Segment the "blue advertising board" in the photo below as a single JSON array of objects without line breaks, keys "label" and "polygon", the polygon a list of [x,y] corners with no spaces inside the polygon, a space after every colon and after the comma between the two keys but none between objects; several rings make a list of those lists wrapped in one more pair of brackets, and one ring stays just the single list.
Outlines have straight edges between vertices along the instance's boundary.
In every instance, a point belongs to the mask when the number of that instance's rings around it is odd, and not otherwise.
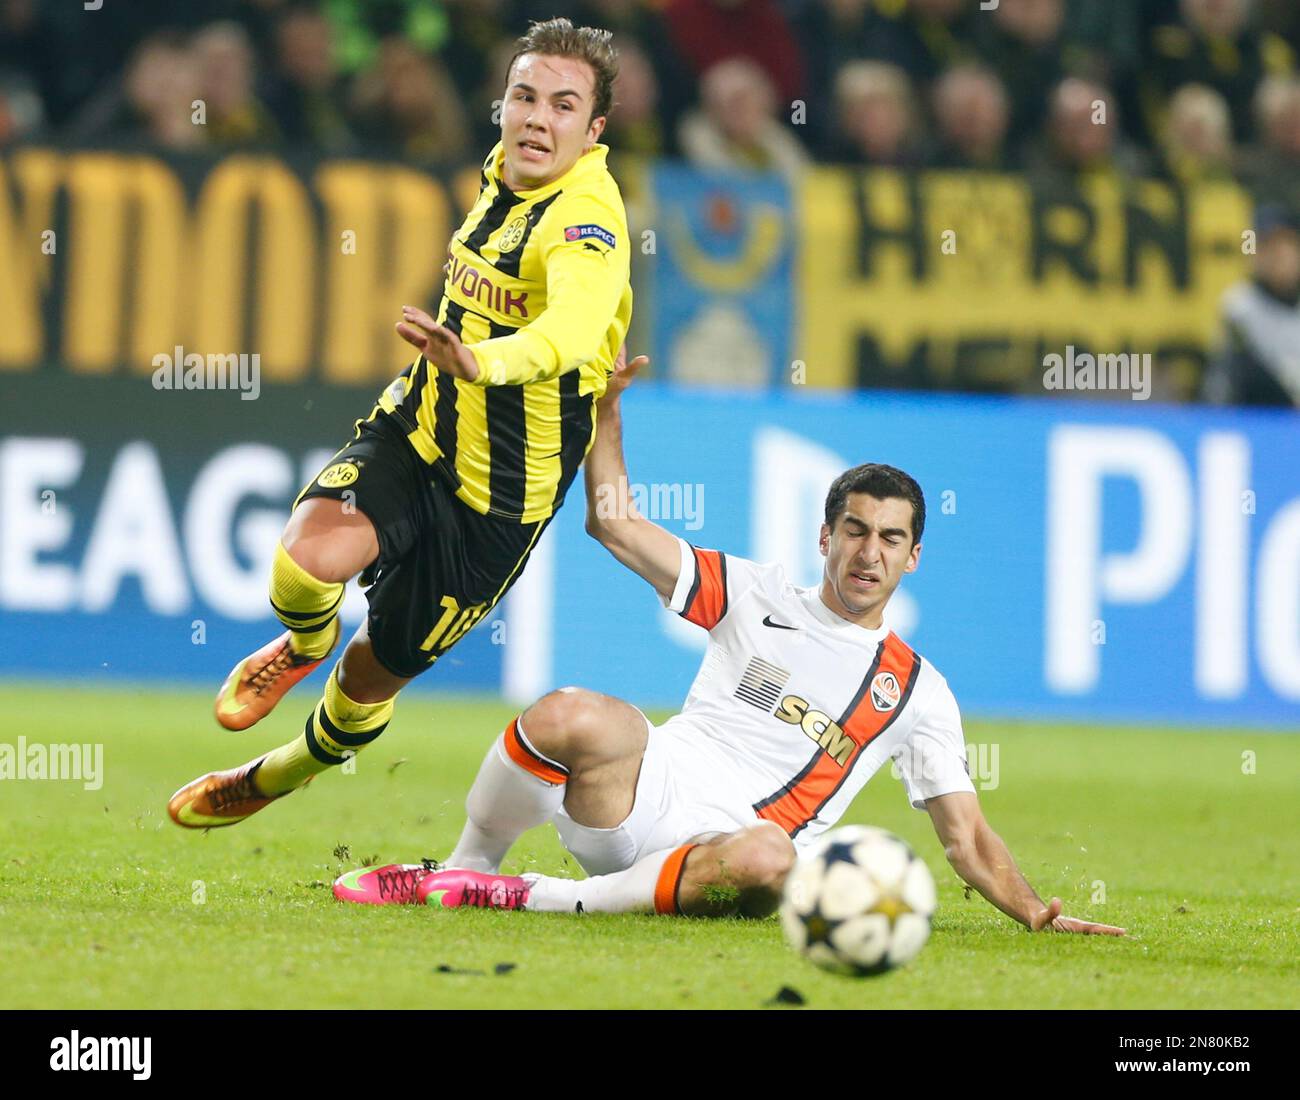
[{"label": "blue advertising board", "polygon": [[[629,475],[651,506],[668,504],[661,522],[689,541],[757,560],[782,562],[792,583],[817,584],[822,573],[817,538],[828,484],[846,467],[871,460],[899,466],[917,478],[926,493],[928,516],[918,571],[905,579],[888,612],[892,626],[945,674],[967,712],[1004,715],[1300,725],[1300,418],[1290,413],[1214,412],[1154,405],[891,395],[711,397],[642,390],[625,400]],[[571,681],[632,698],[670,704],[683,698],[702,653],[702,632],[663,610],[648,587],[617,565],[583,531],[578,507],[554,525],[551,638],[535,651],[551,661],[530,687]]]},{"label": "blue advertising board", "polygon": [[[863,461],[888,462],[914,474],[926,493],[928,514],[919,569],[905,580],[889,609],[889,623],[945,675],[967,714],[1300,726],[1300,419],[1294,413],[1203,410],[1138,403],[788,392],[740,395],[645,386],[625,398],[625,434],[632,494],[643,512],[698,545],[783,565],[794,584],[816,584],[822,570],[817,538],[827,486],[841,470]],[[23,402],[23,421],[6,415],[0,438],[0,675],[218,683],[235,660],[278,629],[264,598],[270,554],[295,492],[342,441],[366,400],[275,389],[218,417],[183,406],[188,421],[147,415],[123,424],[97,415],[126,382],[80,381],[80,401]],[[673,706],[684,697],[703,651],[703,632],[664,610],[654,593],[584,533],[582,490],[577,484],[506,603],[418,682],[421,688],[503,692],[520,701],[569,682],[617,694],[643,705]],[[360,621],[365,599],[354,591],[344,620]]]}]

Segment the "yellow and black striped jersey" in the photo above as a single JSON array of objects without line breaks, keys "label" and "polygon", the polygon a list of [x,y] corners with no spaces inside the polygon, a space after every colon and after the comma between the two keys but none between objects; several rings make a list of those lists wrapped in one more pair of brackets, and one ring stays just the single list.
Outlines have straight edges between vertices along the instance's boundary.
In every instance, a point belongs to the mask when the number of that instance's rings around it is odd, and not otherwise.
[{"label": "yellow and black striped jersey", "polygon": [[545,519],[557,509],[594,438],[597,401],[602,394],[631,319],[630,245],[622,197],[606,165],[607,147],[597,143],[560,179],[531,191],[511,191],[502,180],[503,148],[499,142],[483,165],[479,197],[450,242],[443,297],[437,319],[460,336],[478,360],[480,376],[473,384],[442,373],[420,357],[380,396],[379,405],[391,412],[398,408],[412,429],[408,439],[423,458],[453,474],[459,498],[478,512],[527,523]]}]

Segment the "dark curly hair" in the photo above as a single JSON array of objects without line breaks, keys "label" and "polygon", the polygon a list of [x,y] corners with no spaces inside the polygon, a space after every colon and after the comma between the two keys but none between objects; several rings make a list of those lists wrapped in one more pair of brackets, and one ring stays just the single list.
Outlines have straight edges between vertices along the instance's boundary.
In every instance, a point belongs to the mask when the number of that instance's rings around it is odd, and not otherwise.
[{"label": "dark curly hair", "polygon": [[910,475],[892,466],[868,462],[845,471],[831,484],[825,503],[825,522],[831,529],[844,511],[849,493],[864,493],[878,499],[897,498],[910,502],[913,510],[911,525],[914,545],[921,541],[925,523],[925,503],[921,487]]}]

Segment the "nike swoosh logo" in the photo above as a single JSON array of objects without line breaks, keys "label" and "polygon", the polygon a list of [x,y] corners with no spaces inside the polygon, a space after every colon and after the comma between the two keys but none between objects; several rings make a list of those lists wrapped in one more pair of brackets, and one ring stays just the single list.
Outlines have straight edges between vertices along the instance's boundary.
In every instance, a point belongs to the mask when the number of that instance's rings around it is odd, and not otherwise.
[{"label": "nike swoosh logo", "polygon": [[235,697],[239,684],[243,667],[247,661],[242,661],[232,672],[223,686],[219,705],[219,709],[221,713],[233,716],[239,714],[248,704],[235,704]]},{"label": "nike swoosh logo", "polygon": [[177,817],[186,825],[198,827],[208,827],[228,825],[239,819],[233,819],[229,817],[217,817],[200,814],[194,810],[191,803],[186,803],[177,811]]},{"label": "nike swoosh logo", "polygon": [[766,626],[779,629],[794,630],[801,629],[797,626],[784,624],[773,622],[769,614],[762,622]]},{"label": "nike swoosh logo", "polygon": [[368,872],[369,868],[362,868],[347,872],[335,884],[357,892],[364,892],[359,880],[362,875]]}]

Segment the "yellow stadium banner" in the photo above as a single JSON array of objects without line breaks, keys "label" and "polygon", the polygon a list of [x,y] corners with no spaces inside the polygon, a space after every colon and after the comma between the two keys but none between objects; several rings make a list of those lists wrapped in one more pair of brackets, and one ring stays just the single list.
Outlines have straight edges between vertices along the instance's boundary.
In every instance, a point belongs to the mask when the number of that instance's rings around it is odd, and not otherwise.
[{"label": "yellow stadium banner", "polygon": [[[204,355],[259,354],[264,380],[368,383],[390,377],[408,353],[391,328],[402,303],[434,303],[441,287],[447,240],[478,189],[478,165],[443,172],[366,160],[299,160],[240,153],[217,160],[120,151],[19,147],[0,160],[0,372],[56,364],[76,374],[149,374],[157,355],[179,349]],[[793,299],[796,329],[789,346],[810,386],[1041,390],[1042,357],[1068,345],[1110,352],[1146,352],[1197,374],[1216,331],[1219,295],[1247,269],[1242,242],[1250,227],[1250,203],[1232,184],[1208,184],[1186,192],[1157,182],[1103,178],[1057,193],[1014,175],[817,168],[797,190]],[[639,300],[638,330],[654,325],[654,295]],[[656,256],[638,255],[641,279]],[[644,182],[629,169],[631,191]]]},{"label": "yellow stadium banner", "polygon": [[807,383],[827,387],[871,386],[1041,392],[1043,356],[1070,344],[1110,352],[1147,352],[1175,369],[1196,370],[1215,337],[1221,294],[1245,273],[1252,210],[1246,193],[1232,184],[1209,184],[1184,192],[1158,182],[1101,178],[1068,190],[1037,187],[1022,176],[948,172],[849,171],[823,168],[810,173],[799,196],[798,353],[807,365]]},{"label": "yellow stadium banner", "polygon": [[257,352],[267,381],[293,381],[309,375],[324,381],[359,382],[389,378],[408,352],[392,328],[402,303],[430,301],[440,288],[448,238],[477,188],[477,168],[439,176],[405,166],[363,161],[332,161],[294,167],[271,155],[235,155],[217,162],[169,160],[146,154],[25,147],[0,162],[0,367],[24,370],[52,360],[76,373],[152,372],[154,356],[180,346],[203,355]]}]

